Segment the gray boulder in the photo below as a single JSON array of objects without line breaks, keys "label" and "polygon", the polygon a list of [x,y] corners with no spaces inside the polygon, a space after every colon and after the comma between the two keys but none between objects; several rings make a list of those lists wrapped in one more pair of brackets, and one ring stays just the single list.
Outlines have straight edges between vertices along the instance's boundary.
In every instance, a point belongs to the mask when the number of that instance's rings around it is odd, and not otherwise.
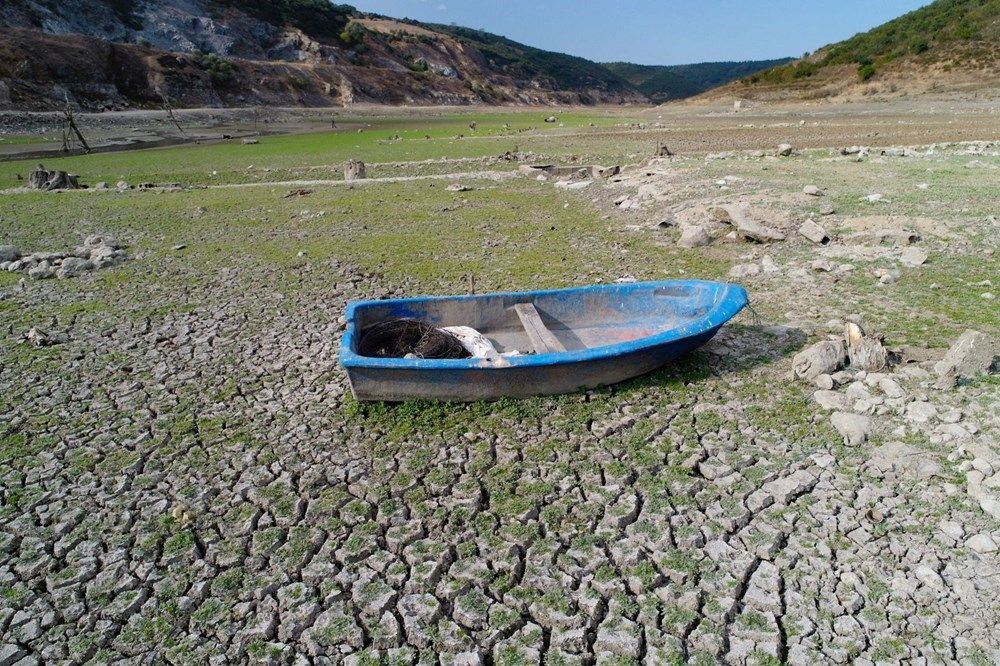
[{"label": "gray boulder", "polygon": [[810,219],[803,223],[799,229],[799,234],[803,236],[814,243],[824,245],[830,243],[830,238],[825,229],[814,221]]},{"label": "gray boulder", "polygon": [[12,262],[17,260],[22,256],[19,248],[12,245],[2,245],[0,248],[0,262]]},{"label": "gray boulder", "polygon": [[994,361],[996,354],[996,345],[994,340],[989,336],[981,332],[973,330],[968,330],[957,339],[942,360],[936,364],[935,371],[939,378],[936,384],[937,388],[952,388],[960,378],[972,378],[980,373],[989,371]]},{"label": "gray boulder", "polygon": [[689,226],[684,229],[678,242],[678,246],[690,248],[705,246],[711,243],[711,237],[703,227],[699,226]]}]

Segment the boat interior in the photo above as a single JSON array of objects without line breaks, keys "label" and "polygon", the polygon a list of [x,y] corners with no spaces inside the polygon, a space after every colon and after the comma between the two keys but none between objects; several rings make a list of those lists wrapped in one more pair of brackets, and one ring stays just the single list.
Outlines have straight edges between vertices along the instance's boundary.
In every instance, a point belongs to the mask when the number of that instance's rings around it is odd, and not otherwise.
[{"label": "boat interior", "polygon": [[356,323],[360,331],[378,322],[400,318],[417,319],[438,327],[451,326],[470,326],[492,341],[499,352],[552,353],[601,347],[641,339],[690,323],[706,315],[720,299],[722,285],[707,283],[652,283],[612,285],[595,288],[519,294],[494,294],[466,297],[431,298],[425,300],[389,301],[366,304],[355,311]]}]

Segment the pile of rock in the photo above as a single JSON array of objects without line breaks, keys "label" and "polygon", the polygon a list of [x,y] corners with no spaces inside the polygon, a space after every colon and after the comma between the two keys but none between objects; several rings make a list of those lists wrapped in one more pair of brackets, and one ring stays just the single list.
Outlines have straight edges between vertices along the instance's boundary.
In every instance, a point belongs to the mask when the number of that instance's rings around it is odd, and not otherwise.
[{"label": "pile of rock", "polygon": [[[879,336],[865,334],[855,317],[846,323],[843,336],[832,336],[799,352],[792,360],[794,376],[817,387],[814,398],[821,408],[832,411],[831,423],[845,439],[845,443],[856,446],[864,442],[872,426],[870,415],[888,410],[904,415],[908,421],[924,423],[935,415],[935,409],[926,396],[921,399],[908,395],[899,383],[906,377],[930,377],[929,373],[921,368],[903,367],[894,374],[890,367],[891,357]],[[968,379],[992,369],[997,349],[989,336],[969,329],[954,343],[945,356],[934,368],[938,378],[935,388],[949,389],[962,379]],[[871,394],[869,388],[877,388],[880,394]]]},{"label": "pile of rock", "polygon": [[0,270],[24,273],[34,279],[45,279],[55,277],[61,279],[77,277],[87,272],[111,267],[124,262],[127,258],[127,254],[122,245],[110,235],[90,235],[83,244],[70,252],[37,252],[23,257],[18,248],[13,246],[0,246]]}]

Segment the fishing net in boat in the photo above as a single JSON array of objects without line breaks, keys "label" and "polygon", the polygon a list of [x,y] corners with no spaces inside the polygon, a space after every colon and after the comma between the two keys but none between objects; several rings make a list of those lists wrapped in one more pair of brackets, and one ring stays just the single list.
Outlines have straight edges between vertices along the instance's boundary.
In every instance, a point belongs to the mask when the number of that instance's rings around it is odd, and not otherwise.
[{"label": "fishing net in boat", "polygon": [[452,334],[416,320],[406,319],[398,319],[378,323],[366,328],[362,333],[359,345],[359,355],[367,357],[390,358],[403,358],[410,354],[422,359],[461,359],[470,357],[469,353],[458,338]]}]

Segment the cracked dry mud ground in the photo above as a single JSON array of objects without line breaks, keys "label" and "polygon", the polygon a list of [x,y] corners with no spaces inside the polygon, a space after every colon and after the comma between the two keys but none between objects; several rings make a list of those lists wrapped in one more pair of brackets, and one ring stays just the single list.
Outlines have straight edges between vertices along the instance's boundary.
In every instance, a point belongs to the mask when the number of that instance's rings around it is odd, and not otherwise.
[{"label": "cracked dry mud ground", "polygon": [[[994,663],[999,655],[997,554],[971,549],[967,539],[998,528],[967,494],[956,441],[990,445],[997,426],[995,383],[972,383],[942,394],[917,372],[896,379],[907,395],[927,395],[940,417],[911,420],[902,407],[880,410],[878,430],[885,438],[902,437],[935,472],[886,454],[880,436],[859,447],[846,447],[812,397],[813,388],[789,381],[790,356],[824,325],[765,325],[743,315],[703,349],[671,367],[627,384],[578,395],[482,405],[357,405],[336,362],[343,309],[348,299],[463,289],[460,279],[439,284],[394,278],[338,260],[305,258],[290,269],[258,261],[224,268],[155,251],[156,232],[136,226],[128,234],[139,249],[127,265],[75,283],[28,281],[5,288],[0,398],[0,663],[424,663],[461,664],[796,663]],[[771,275],[751,284],[763,312],[811,312],[811,293],[766,295]],[[15,341],[33,323],[66,333],[67,343],[36,350]],[[110,307],[85,307],[103,289]],[[184,306],[157,309],[170,295]],[[604,271],[612,278],[620,267],[606,260]]]}]

